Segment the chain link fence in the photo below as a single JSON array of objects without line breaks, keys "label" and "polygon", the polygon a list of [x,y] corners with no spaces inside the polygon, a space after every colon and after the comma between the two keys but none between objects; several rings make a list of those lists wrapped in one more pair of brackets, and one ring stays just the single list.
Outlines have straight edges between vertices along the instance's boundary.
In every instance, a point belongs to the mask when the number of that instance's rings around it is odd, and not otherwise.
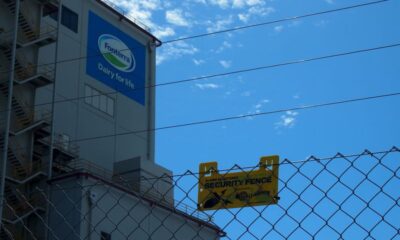
[{"label": "chain link fence", "polygon": [[[40,183],[14,186],[10,182],[6,187],[6,196],[4,200],[4,210],[0,239],[113,239],[342,239],[400,239],[400,150],[396,146],[386,151],[374,152],[366,150],[358,154],[348,155],[340,154],[327,158],[319,158],[312,156],[303,161],[292,161],[282,158],[279,164],[278,191],[279,199],[276,204],[261,206],[248,206],[241,208],[227,208],[223,202],[218,210],[198,211],[197,199],[199,179],[199,173],[190,171],[174,176],[165,175],[156,178],[142,177],[140,181],[96,173],[83,168],[68,171],[58,166],[58,175],[51,180]],[[252,173],[260,166],[244,167],[235,165],[231,168],[217,171],[222,175],[237,172]]]}]

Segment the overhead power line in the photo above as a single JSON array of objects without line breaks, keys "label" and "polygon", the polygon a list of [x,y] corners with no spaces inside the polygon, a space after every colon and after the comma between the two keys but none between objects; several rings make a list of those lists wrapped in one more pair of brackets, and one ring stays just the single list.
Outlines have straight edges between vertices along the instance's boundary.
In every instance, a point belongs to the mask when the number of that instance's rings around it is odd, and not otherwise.
[{"label": "overhead power line", "polygon": [[358,4],[334,9],[317,12],[310,13],[302,15],[284,18],[283,19],[275,20],[264,22],[248,25],[241,26],[227,29],[206,33],[184,37],[163,41],[163,44],[173,43],[174,42],[198,38],[225,33],[235,31],[251,28],[259,27],[267,25],[275,24],[284,22],[297,20],[310,17],[342,11],[369,6],[379,4],[390,1],[388,0],[378,0],[380,1],[376,1]]},{"label": "overhead power line", "polygon": [[[182,37],[165,41],[163,44],[167,44],[179,41],[182,41],[190,39],[203,37],[234,31],[257,27],[279,23],[283,22],[296,20],[320,15],[344,11],[373,5],[380,4],[391,0],[381,0],[359,4],[349,6],[345,7],[328,10],[317,12],[310,13],[298,16],[289,17],[281,19],[265,22],[226,29],[224,30],[217,31],[201,34],[186,37]],[[98,54],[85,56],[73,58],[66,59],[48,63],[33,65],[37,67],[52,65],[54,64],[63,63],[77,61],[89,58],[97,57],[106,54],[106,52]],[[0,73],[7,73],[11,71],[9,70],[5,71],[1,71]],[[122,49],[119,51],[126,51],[132,49]]]},{"label": "overhead power line", "polygon": [[[207,124],[227,121],[259,116],[270,115],[281,113],[284,113],[288,111],[301,111],[303,110],[320,108],[338,105],[365,101],[376,100],[391,97],[400,96],[400,92],[395,92],[384,94],[371,96],[356,98],[340,100],[335,101],[302,106],[293,107],[275,110],[249,114],[245,114],[212,119],[204,120],[172,125],[165,126],[152,129],[145,129],[134,131],[129,131],[122,133],[111,134],[70,140],[69,142],[81,142],[99,139],[119,136],[123,136],[142,133],[153,132],[170,129],[180,128]],[[21,150],[27,148],[17,148],[13,150]]]},{"label": "overhead power line", "polygon": [[294,107],[289,108],[270,111],[249,114],[245,114],[237,116],[230,116],[221,118],[217,118],[186,123],[165,126],[152,129],[146,129],[135,131],[130,131],[123,133],[114,134],[91,137],[72,140],[70,142],[80,142],[104,138],[134,134],[149,132],[153,132],[163,130],[178,128],[186,127],[191,126],[208,124],[213,123],[226,121],[260,116],[281,113],[289,111],[299,111],[309,109],[319,108],[350,103],[371,100],[375,100],[390,97],[399,96],[400,92],[393,92],[395,93],[390,93],[372,96],[363,97],[359,98],[348,99],[310,105]]},{"label": "overhead power line", "polygon": [[[71,102],[72,101],[83,99],[91,97],[105,95],[109,95],[140,90],[151,88],[184,83],[209,79],[212,78],[224,76],[255,71],[292,65],[316,61],[333,58],[356,54],[374,51],[391,48],[398,47],[400,46],[400,43],[392,44],[369,48],[350,51],[337,53],[316,57],[307,58],[274,64],[242,69],[231,71],[200,76],[162,83],[146,86],[142,88],[133,89],[128,91],[113,91],[101,94],[88,96],[84,96],[73,98],[69,98],[52,102],[47,102],[24,107],[24,109],[31,109],[35,107],[47,105],[55,103]],[[4,112],[11,111],[6,109],[0,111],[0,112]]]}]

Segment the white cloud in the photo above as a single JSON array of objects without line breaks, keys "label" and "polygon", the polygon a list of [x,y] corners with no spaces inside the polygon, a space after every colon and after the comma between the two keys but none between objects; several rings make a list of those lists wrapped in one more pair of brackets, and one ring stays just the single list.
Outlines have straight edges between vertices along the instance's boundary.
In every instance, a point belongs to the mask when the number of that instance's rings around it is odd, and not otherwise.
[{"label": "white cloud", "polygon": [[289,116],[297,116],[298,114],[298,112],[294,111],[286,111],[286,114]]},{"label": "white cloud", "polygon": [[249,14],[241,13],[239,14],[238,15],[239,20],[245,23],[249,20],[250,15]]},{"label": "white cloud", "polygon": [[283,30],[284,26],[280,25],[279,26],[275,26],[274,29],[274,31],[279,33],[280,32]]},{"label": "white cloud", "polygon": [[221,87],[220,85],[212,83],[203,83],[205,84],[196,83],[195,86],[200,89],[202,90],[211,89],[217,89]]},{"label": "white cloud", "polygon": [[207,4],[206,0],[193,0],[194,2],[199,3],[206,5]]},{"label": "white cloud", "polygon": [[[254,104],[249,112],[248,110],[248,114],[257,114],[262,112],[262,109],[265,104],[271,102],[267,99],[263,99],[259,101],[255,105]],[[250,96],[251,94],[251,92],[249,91],[242,93],[242,96]],[[253,118],[254,117],[250,116],[245,119],[249,120],[252,120]]]},{"label": "white cloud", "polygon": [[294,126],[295,118],[293,117],[286,116],[282,116],[282,119],[281,124],[286,127],[292,127]]},{"label": "white cloud", "polygon": [[267,99],[263,99],[261,100],[256,104],[253,106],[253,108],[258,110],[262,108],[265,104],[271,102]]},{"label": "white cloud", "polygon": [[158,24],[155,24],[152,19],[153,12],[158,10],[162,10],[162,5],[160,0],[138,0],[134,1],[130,0],[109,0],[111,4],[117,6],[125,11],[125,15],[130,19],[143,27],[143,25],[151,30],[154,35],[160,38],[165,37],[176,35],[174,29],[170,27],[164,27]]},{"label": "white cloud", "polygon": [[286,111],[285,114],[281,115],[280,120],[279,122],[275,123],[277,126],[278,127],[285,127],[290,128],[294,127],[294,126],[296,122],[296,117],[298,114],[298,112],[294,111]]},{"label": "white cloud", "polygon": [[175,33],[174,29],[170,27],[165,27],[167,28],[159,28],[152,33],[156,36],[156,37],[161,38],[172,36],[176,35],[175,34]]},{"label": "white cloud", "polygon": [[143,8],[154,10],[158,9],[160,5],[161,5],[159,0],[139,0],[141,1],[137,1],[143,6]]},{"label": "white cloud", "polygon": [[224,60],[220,60],[219,62],[221,66],[225,68],[229,68],[231,65],[231,61]]},{"label": "white cloud", "polygon": [[173,9],[175,10],[170,10],[166,11],[165,15],[166,17],[166,21],[174,25],[181,26],[189,26],[189,22],[184,17],[181,9]]},{"label": "white cloud", "polygon": [[237,8],[241,8],[245,6],[246,4],[245,0],[233,0],[233,2],[232,7]]},{"label": "white cloud", "polygon": [[180,58],[181,57],[185,55],[192,55],[198,52],[198,49],[192,45],[187,43],[183,41],[177,41],[179,42],[175,42],[164,45],[162,48],[158,48],[157,51],[156,64],[158,65],[167,60]]},{"label": "white cloud", "polygon": [[197,66],[205,63],[205,61],[201,59],[192,59],[193,63]]},{"label": "white cloud", "polygon": [[[264,105],[270,102],[268,99],[263,99],[259,101],[254,105],[253,105],[251,109],[247,114],[251,115],[252,114],[258,114],[262,112],[262,109]],[[242,96],[250,96],[251,94],[250,90],[242,93]],[[245,118],[248,120],[253,120],[254,116],[249,116]]]},{"label": "white cloud", "polygon": [[[265,0],[209,0],[208,2],[213,5],[219,6],[220,8],[225,9],[230,7],[233,8],[242,8],[248,6],[263,5],[265,4]],[[199,2],[206,4],[206,1],[204,0],[194,0],[192,1]]]},{"label": "white cloud", "polygon": [[149,0],[151,1],[143,0],[134,1],[126,0],[110,0],[110,3],[125,11],[125,15],[132,20],[140,24],[141,23],[152,29],[155,28],[155,24],[153,23],[151,19],[152,15],[152,11],[158,9],[159,1],[155,0]]},{"label": "white cloud", "polygon": [[275,10],[273,7],[263,7],[255,6],[253,7],[252,7],[247,11],[251,14],[255,15],[266,16],[276,11]]},{"label": "white cloud", "polygon": [[232,47],[232,44],[227,41],[223,41],[222,45],[214,52],[218,53],[222,53],[221,52]]},{"label": "white cloud", "polygon": [[325,0],[325,2],[329,4],[333,4],[334,2],[334,0]]},{"label": "white cloud", "polygon": [[218,5],[221,8],[226,9],[229,5],[229,1],[227,0],[210,0],[209,2],[214,5]]},{"label": "white cloud", "polygon": [[272,7],[256,6],[252,6],[254,7],[251,7],[245,12],[238,14],[238,16],[239,20],[245,23],[253,16],[265,16],[269,15],[274,12],[275,12],[275,9]]},{"label": "white cloud", "polygon": [[220,31],[226,29],[231,23],[232,25],[233,20],[232,16],[228,16],[227,18],[218,20],[216,21],[207,21],[207,25],[209,25],[210,26],[206,28],[207,32],[211,32]]}]

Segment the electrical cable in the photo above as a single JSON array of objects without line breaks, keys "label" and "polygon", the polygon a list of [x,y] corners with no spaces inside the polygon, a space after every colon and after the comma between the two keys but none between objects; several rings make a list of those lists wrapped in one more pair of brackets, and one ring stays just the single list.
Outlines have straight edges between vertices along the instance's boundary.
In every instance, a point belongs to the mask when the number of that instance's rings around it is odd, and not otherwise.
[{"label": "electrical cable", "polygon": [[163,126],[164,127],[157,127],[153,129],[145,129],[120,133],[104,135],[97,136],[70,140],[70,143],[82,142],[99,139],[119,136],[123,136],[142,133],[153,132],[170,129],[201,125],[213,123],[233,120],[266,115],[270,115],[279,113],[283,113],[289,111],[299,111],[309,109],[319,108],[350,103],[371,100],[375,100],[390,97],[400,96],[400,92],[394,92],[385,94],[370,96],[350,99],[338,100],[331,102],[320,103],[316,104],[293,107],[263,112],[247,114],[238,115],[197,121],[179,124]]},{"label": "electrical cable", "polygon": [[[392,0],[379,0],[376,1],[358,4],[340,8],[311,13],[298,16],[284,18],[282,19],[265,22],[260,23],[256,24],[241,26],[213,32],[201,34],[185,37],[178,38],[165,41],[163,44],[174,43],[172,42],[183,41],[189,39],[204,37],[212,35],[234,31],[261,26],[290,21],[296,20],[309,17],[336,12],[344,11],[346,10],[364,7],[372,5],[379,4],[390,1]],[[80,60],[88,58],[101,56],[107,53],[102,53],[94,55],[88,56],[83,56],[75,58],[66,59],[54,62],[42,64],[34,65],[37,67],[51,65],[59,63],[71,62]],[[8,70],[6,71],[1,71],[0,73],[6,73],[11,72]],[[119,51],[126,51],[131,49],[123,49]]]},{"label": "electrical cable", "polygon": [[[254,117],[266,115],[271,115],[279,113],[283,113],[289,111],[298,111],[310,109],[327,107],[331,106],[364,101],[381,99],[383,98],[399,96],[400,92],[394,92],[385,94],[370,96],[357,98],[341,100],[330,102],[308,105],[275,110],[271,111],[231,116],[206,120],[192,122],[180,124],[171,125],[152,129],[147,129],[135,131],[130,131],[122,133],[105,135],[100,136],[77,139],[73,140],[69,140],[69,143],[81,142],[99,139],[120,136],[124,136],[134,134],[150,132],[154,132],[163,130],[186,127],[190,126],[201,125],[219,122],[241,119],[250,117]],[[28,149],[27,147],[19,147],[12,150],[21,150]],[[318,160],[325,160],[323,159],[315,159]]]},{"label": "electrical cable", "polygon": [[163,41],[161,42],[164,44],[172,43],[174,42],[187,40],[191,39],[198,38],[224,33],[241,30],[251,28],[274,24],[279,23],[290,21],[292,21],[315,16],[331,13],[348,10],[367,6],[374,5],[389,1],[390,0],[382,0],[380,1],[376,1],[358,4],[334,9],[317,12],[291,17],[283,18],[284,19],[275,20],[248,25],[236,27],[228,29],[201,34],[185,37]]},{"label": "electrical cable", "polygon": [[[195,81],[203,80],[218,77],[225,76],[242,73],[255,71],[285,66],[298,64],[315,61],[356,54],[367,52],[375,51],[390,48],[399,47],[400,43],[393,43],[395,44],[384,45],[376,47],[369,48],[350,51],[337,53],[316,57],[302,59],[268,65],[242,69],[226,72],[212,74],[189,78],[184,79],[180,80],[156,84],[135,89],[128,91],[134,91],[163,86],[185,83]],[[39,106],[49,105],[55,103],[69,102],[96,96],[117,94],[120,93],[124,93],[124,91],[113,91],[105,93],[96,95],[76,97],[77,98],[67,98],[62,100],[58,100],[53,102],[46,102],[24,107],[22,108],[28,109],[32,109]],[[9,109],[5,109],[0,111],[1,112],[6,112],[11,110]]]}]

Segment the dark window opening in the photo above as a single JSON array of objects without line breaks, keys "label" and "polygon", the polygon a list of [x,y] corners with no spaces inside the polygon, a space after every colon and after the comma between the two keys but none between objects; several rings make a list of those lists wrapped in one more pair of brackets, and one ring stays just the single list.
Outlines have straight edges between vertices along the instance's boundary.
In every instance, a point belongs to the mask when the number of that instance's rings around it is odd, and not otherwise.
[{"label": "dark window opening", "polygon": [[[78,14],[73,11],[70,9],[64,6],[62,6],[62,13],[61,24],[68,28],[76,33],[78,32]],[[43,17],[49,16],[50,17],[56,21],[58,20],[58,7],[50,5],[46,5],[43,9]]]},{"label": "dark window opening", "polygon": [[62,13],[61,24],[65,26],[71,30],[75,32],[79,31],[78,30],[78,14],[74,12],[68,8],[64,6],[62,6]]},{"label": "dark window opening", "polygon": [[111,240],[111,234],[107,233],[102,231],[101,234],[101,239],[99,240]]}]

